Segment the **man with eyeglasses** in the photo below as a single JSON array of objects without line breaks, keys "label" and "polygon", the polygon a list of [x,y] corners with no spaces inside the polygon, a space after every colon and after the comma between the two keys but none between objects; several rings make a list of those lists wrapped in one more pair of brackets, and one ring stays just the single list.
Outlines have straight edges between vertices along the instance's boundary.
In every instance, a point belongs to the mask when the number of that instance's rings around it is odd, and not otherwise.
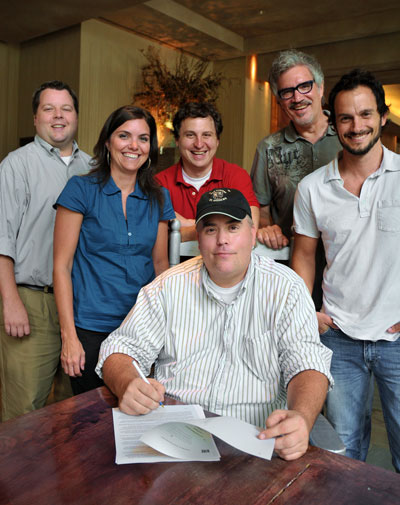
[{"label": "man with eyeglasses", "polygon": [[321,67],[314,57],[296,50],[289,50],[280,53],[273,63],[270,71],[269,80],[272,91],[277,98],[278,103],[290,120],[290,124],[281,130],[266,137],[258,144],[253,163],[251,175],[256,196],[261,206],[260,213],[260,226],[257,236],[258,241],[274,249],[279,249],[287,245],[292,234],[291,229],[293,218],[293,201],[298,182],[306,175],[332,160],[340,148],[335,132],[328,124],[328,116],[322,109],[324,86],[324,77]]}]

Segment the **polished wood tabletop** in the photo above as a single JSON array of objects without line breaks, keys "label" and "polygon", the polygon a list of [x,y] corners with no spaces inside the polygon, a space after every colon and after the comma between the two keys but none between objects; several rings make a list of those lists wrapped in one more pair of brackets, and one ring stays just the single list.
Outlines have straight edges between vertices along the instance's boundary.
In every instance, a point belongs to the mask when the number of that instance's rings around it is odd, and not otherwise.
[{"label": "polished wood tabletop", "polygon": [[[276,457],[268,461],[245,454],[216,439],[221,456],[220,462],[165,463],[116,465],[111,408],[117,405],[115,398],[105,387],[89,392],[0,424],[0,505],[167,505],[270,505],[312,504],[335,505],[389,505],[400,504],[400,476],[395,473],[311,447],[305,456],[293,462],[286,462]],[[174,403],[171,399],[165,403]]]}]

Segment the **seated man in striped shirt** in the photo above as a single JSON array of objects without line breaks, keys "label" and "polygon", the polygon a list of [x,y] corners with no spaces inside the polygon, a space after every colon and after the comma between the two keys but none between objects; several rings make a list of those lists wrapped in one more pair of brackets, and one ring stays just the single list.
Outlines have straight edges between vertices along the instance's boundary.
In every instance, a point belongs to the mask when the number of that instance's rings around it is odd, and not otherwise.
[{"label": "seated man in striped shirt", "polygon": [[[239,190],[222,188],[203,194],[197,208],[196,227],[202,255],[169,269],[140,291],[137,301],[125,320],[102,344],[97,371],[119,399],[119,406],[122,411],[134,415],[144,414],[158,407],[165,393],[186,403],[197,403],[207,410],[222,415],[232,416],[265,428],[259,438],[277,437],[274,450],[283,458],[289,460],[298,458],[307,451],[309,434],[325,399],[328,388],[331,352],[320,343],[314,305],[303,281],[289,268],[252,253],[256,234],[248,202]],[[146,383],[131,364],[134,358],[147,376],[155,361],[155,378]]]}]

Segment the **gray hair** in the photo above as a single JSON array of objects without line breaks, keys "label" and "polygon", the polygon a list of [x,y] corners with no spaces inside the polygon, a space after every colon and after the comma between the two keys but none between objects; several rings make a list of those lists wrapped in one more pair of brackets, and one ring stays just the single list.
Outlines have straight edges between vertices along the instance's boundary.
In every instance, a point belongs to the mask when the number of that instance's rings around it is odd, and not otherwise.
[{"label": "gray hair", "polygon": [[269,82],[271,89],[275,96],[277,96],[278,86],[278,80],[281,74],[295,66],[300,65],[306,66],[312,74],[314,80],[319,88],[324,81],[324,77],[322,69],[317,60],[310,55],[294,49],[292,50],[287,50],[279,53],[275,60],[273,61],[269,75]]}]

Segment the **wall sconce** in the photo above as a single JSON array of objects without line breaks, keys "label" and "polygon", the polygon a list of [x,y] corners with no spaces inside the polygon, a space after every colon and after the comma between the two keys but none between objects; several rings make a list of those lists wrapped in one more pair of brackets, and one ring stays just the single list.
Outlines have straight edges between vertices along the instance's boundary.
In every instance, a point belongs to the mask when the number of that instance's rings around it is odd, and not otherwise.
[{"label": "wall sconce", "polygon": [[250,61],[250,78],[253,83],[256,79],[257,73],[257,59],[256,55],[252,55]]}]

